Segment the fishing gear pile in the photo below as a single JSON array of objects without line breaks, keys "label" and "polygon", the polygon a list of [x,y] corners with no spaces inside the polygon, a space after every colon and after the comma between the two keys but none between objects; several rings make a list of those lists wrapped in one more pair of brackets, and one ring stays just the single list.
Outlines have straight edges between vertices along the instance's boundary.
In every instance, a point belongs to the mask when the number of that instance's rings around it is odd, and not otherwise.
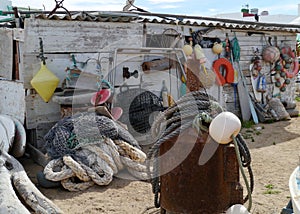
[{"label": "fishing gear pile", "polygon": [[60,121],[45,135],[46,147],[47,153],[52,159],[46,166],[43,171],[45,178],[51,181],[60,181],[63,187],[70,191],[78,191],[86,189],[95,184],[100,185],[108,185],[119,171],[126,168],[130,174],[139,179],[143,180],[147,179],[146,167],[143,163],[147,156],[142,152],[137,142],[130,133],[117,122],[105,116],[99,115],[92,112],[75,114],[74,116],[66,117]]}]

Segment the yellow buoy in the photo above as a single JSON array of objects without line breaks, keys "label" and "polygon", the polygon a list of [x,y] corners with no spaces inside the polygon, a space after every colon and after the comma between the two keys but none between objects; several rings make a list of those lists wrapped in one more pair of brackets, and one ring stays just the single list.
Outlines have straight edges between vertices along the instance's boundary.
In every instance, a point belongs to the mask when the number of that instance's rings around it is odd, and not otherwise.
[{"label": "yellow buoy", "polygon": [[214,54],[218,54],[222,53],[223,49],[223,48],[222,44],[215,42],[212,48],[212,50]]},{"label": "yellow buoy", "polygon": [[183,48],[182,48],[186,56],[188,56],[192,55],[193,51],[193,49],[191,45],[184,45]]},{"label": "yellow buoy", "polygon": [[54,92],[60,81],[60,79],[54,74],[49,70],[45,64],[41,63],[41,67],[40,69],[33,78],[30,83],[31,83],[32,86],[37,92],[45,102],[48,102],[51,98]]}]

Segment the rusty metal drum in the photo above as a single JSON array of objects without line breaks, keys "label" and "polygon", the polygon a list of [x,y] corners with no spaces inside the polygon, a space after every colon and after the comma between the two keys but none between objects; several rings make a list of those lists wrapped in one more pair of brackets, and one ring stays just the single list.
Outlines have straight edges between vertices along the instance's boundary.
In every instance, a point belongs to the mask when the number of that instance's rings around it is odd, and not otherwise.
[{"label": "rusty metal drum", "polygon": [[[190,134],[196,132],[191,128],[184,131],[179,137],[175,137],[162,144],[160,148],[160,156],[172,149],[173,158],[180,157],[182,152],[188,147],[192,148],[186,158],[177,166],[172,170],[160,176],[160,183],[161,187],[160,197],[161,213],[176,214],[181,214],[185,213],[192,214],[212,214],[225,212],[232,204],[243,204],[243,190],[239,182],[239,169],[233,145],[219,145],[216,151],[208,161],[203,165],[198,164],[199,158],[208,137],[207,132],[193,139]],[[171,158],[160,161],[160,169],[163,171],[170,167],[175,161]],[[172,148],[176,142],[176,148]]]}]

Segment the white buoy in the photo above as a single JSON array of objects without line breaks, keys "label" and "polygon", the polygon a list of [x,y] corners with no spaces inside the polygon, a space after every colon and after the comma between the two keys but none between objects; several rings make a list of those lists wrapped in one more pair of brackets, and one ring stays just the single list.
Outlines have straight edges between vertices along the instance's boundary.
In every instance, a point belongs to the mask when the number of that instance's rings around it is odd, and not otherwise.
[{"label": "white buoy", "polygon": [[196,44],[194,48],[195,56],[197,60],[199,60],[205,58],[205,55],[203,50],[199,44]]},{"label": "white buoy", "polygon": [[222,112],[214,118],[210,124],[209,129],[209,133],[212,138],[217,142],[221,144],[227,144],[231,142],[232,140],[232,135],[237,136],[241,129],[241,123],[238,117],[234,114],[230,112]]},{"label": "white buoy", "polygon": [[226,212],[226,214],[250,214],[247,209],[247,208],[240,204],[234,204],[236,205],[232,205]]}]

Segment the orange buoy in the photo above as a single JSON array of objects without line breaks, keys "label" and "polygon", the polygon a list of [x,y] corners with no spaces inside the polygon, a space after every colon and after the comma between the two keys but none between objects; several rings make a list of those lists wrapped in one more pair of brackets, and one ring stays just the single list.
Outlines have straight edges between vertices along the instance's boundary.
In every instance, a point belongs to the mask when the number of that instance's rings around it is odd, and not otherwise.
[{"label": "orange buoy", "polygon": [[[216,60],[213,62],[213,69],[217,76],[217,80],[218,84],[223,86],[226,83],[233,83],[234,81],[234,69],[230,61],[225,58],[221,58]],[[221,66],[225,68],[226,71],[225,78],[222,74],[221,76],[220,70]]]}]

